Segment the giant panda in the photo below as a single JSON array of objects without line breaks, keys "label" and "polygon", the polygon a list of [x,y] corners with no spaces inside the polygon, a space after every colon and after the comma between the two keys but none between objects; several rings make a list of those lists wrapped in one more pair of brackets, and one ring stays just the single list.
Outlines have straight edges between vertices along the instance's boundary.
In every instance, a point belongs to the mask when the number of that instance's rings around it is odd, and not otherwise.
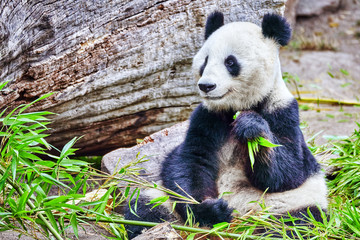
[{"label": "giant panda", "polygon": [[[154,190],[149,190],[147,197],[141,197],[137,203],[137,217],[127,210],[126,219],[160,222],[165,220],[170,221],[177,217],[185,221],[189,207],[200,226],[209,226],[221,222],[228,222],[232,220],[234,210],[241,215],[260,208],[255,201],[262,200],[272,213],[285,214],[289,212],[294,216],[301,217],[310,210],[315,219],[321,220],[321,210],[327,211],[327,189],[324,176],[316,160],[307,147],[299,125],[298,103],[287,88],[282,78],[279,57],[279,48],[289,42],[291,35],[290,26],[283,17],[273,14],[265,14],[261,27],[249,22],[233,22],[224,25],[223,13],[215,12],[208,17],[205,28],[205,42],[194,58],[192,68],[202,102],[192,113],[188,130],[184,141],[171,152],[163,162],[161,175],[163,186],[180,194],[188,193],[200,203],[192,205],[181,203],[176,204],[175,212],[171,214],[171,206],[165,204],[155,208],[148,205],[150,195],[156,196]],[[273,148],[260,146],[253,167],[250,162],[247,141],[253,141],[261,137],[281,146]],[[142,231],[142,227],[132,226],[127,229],[131,239]],[[233,117],[237,111],[241,112],[234,121]]]}]

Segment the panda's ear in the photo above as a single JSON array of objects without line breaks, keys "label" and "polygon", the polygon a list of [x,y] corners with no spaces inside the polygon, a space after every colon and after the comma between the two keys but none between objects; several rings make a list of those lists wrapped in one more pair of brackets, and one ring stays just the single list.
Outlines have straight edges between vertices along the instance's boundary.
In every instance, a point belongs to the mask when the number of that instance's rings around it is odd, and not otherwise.
[{"label": "panda's ear", "polygon": [[274,14],[266,14],[263,19],[262,24],[262,32],[265,37],[274,39],[277,43],[283,46],[287,45],[290,40],[291,36],[291,28],[289,24],[287,23],[286,19],[278,15]]},{"label": "panda's ear", "polygon": [[209,15],[206,22],[205,31],[205,40],[214,32],[222,26],[224,25],[224,17],[222,13],[217,11],[215,11]]}]

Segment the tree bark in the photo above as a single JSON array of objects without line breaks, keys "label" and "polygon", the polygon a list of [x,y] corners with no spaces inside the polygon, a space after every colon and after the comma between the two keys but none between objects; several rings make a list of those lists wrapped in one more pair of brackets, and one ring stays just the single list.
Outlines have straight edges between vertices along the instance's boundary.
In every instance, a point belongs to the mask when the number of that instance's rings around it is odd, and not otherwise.
[{"label": "tree bark", "polygon": [[53,96],[34,106],[33,111],[48,110],[57,113],[53,120],[48,141],[58,147],[62,146],[74,136],[84,136],[77,144],[80,154],[102,154],[118,147],[134,145],[135,140],[186,119],[199,101],[191,71],[191,62],[193,56],[203,43],[204,25],[207,15],[216,9],[224,12],[226,21],[249,21],[259,24],[263,15],[269,12],[283,13],[285,0],[268,1],[264,0],[220,0],[165,0],[161,1],[149,0],[97,0],[57,1],[50,0],[34,1],[12,0],[0,0],[0,82],[10,81],[6,89],[0,93],[0,109],[6,108],[10,109],[22,103],[27,103],[48,92],[56,92]]}]

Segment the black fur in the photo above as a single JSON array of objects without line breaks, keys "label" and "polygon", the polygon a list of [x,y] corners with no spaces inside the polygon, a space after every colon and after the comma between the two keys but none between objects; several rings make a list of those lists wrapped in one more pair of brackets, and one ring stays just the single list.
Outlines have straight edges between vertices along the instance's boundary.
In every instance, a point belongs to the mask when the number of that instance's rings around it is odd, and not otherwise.
[{"label": "black fur", "polygon": [[[152,206],[147,204],[152,200],[144,196],[140,196],[137,202],[137,206],[136,213],[139,215],[137,216],[130,212],[129,208],[126,208],[125,213],[125,219],[128,220],[145,221],[152,222],[156,222],[160,223],[164,221],[168,221],[170,222],[175,220],[175,219],[166,208],[161,205],[151,209]],[[126,225],[127,233],[130,240],[140,234],[146,227],[134,225]],[[133,210],[135,210],[135,200],[132,200],[130,205]]]},{"label": "black fur", "polygon": [[[188,131],[184,142],[172,151],[166,159],[163,164],[161,175],[164,186],[181,194],[185,194],[182,190],[178,188],[176,184],[198,201],[203,203],[191,207],[197,221],[204,225],[212,225],[221,221],[230,221],[232,209],[229,209],[226,202],[221,199],[217,199],[218,195],[216,187],[216,182],[218,171],[218,165],[216,153],[229,136],[231,128],[231,121],[233,113],[218,113],[210,112],[201,105],[192,114]],[[183,219],[187,218],[185,204],[177,204],[176,209]],[[206,199],[211,199],[211,201],[206,201]],[[203,213],[209,213],[211,217],[210,216]]]},{"label": "black fur", "polygon": [[233,133],[245,150],[242,157],[248,159],[247,140],[263,137],[274,143],[282,145],[281,147],[277,147],[270,150],[265,147],[261,147],[260,152],[256,155],[256,159],[253,170],[250,165],[250,160],[246,161],[245,168],[247,176],[252,184],[256,187],[262,190],[267,190],[269,192],[281,192],[299,187],[308,177],[319,170],[320,166],[310,152],[306,145],[301,131],[299,127],[298,106],[297,101],[294,99],[289,106],[271,113],[267,112],[266,108],[261,108],[256,111],[243,112],[236,120],[233,124]]},{"label": "black fur", "polygon": [[205,68],[207,64],[208,60],[208,55],[205,59],[205,60],[203,64],[200,68],[199,73],[200,76],[202,76]]},{"label": "black fur", "polygon": [[235,77],[239,75],[241,67],[237,60],[235,56],[231,55],[230,55],[225,59],[224,63],[227,69],[232,76]]},{"label": "black fur", "polygon": [[[263,190],[268,189],[268,192],[281,192],[298,187],[312,174],[319,171],[319,165],[309,151],[305,143],[299,127],[298,108],[295,98],[290,105],[271,114],[267,111],[265,102],[249,111],[241,113],[235,121],[232,120],[233,112],[214,113],[207,110],[201,105],[195,110],[191,118],[190,125],[185,141],[168,156],[164,163],[161,175],[165,187],[177,192],[183,194],[176,184],[200,202],[210,198],[214,202],[206,202],[206,208],[208,212],[217,212],[219,201],[216,186],[216,180],[218,176],[218,164],[217,152],[231,135],[239,140],[238,149],[241,157],[248,159],[247,141],[261,136],[284,146],[271,149],[264,147],[260,147],[260,151],[255,158],[254,170],[251,169],[250,161],[245,161],[246,174],[253,186]],[[205,217],[200,212],[205,203],[191,206],[197,222],[207,225],[231,219],[229,214],[232,210],[228,208],[219,214],[217,219]],[[177,212],[186,220],[186,207],[182,204],[177,204]]]},{"label": "black fur", "polygon": [[[224,199],[215,199],[207,199],[201,202],[201,204],[192,206],[191,210],[192,209],[194,216],[196,216],[195,221],[199,222],[200,226],[206,226],[211,227],[215,224],[221,222],[229,222],[233,219],[231,215],[233,211],[234,210],[229,208],[227,203]],[[177,210],[181,210],[179,212],[183,213],[183,212],[185,205],[183,204],[179,204],[179,206]],[[184,219],[186,219],[185,216]]]},{"label": "black fur", "polygon": [[214,32],[222,26],[224,25],[224,17],[222,13],[221,12],[215,11],[208,16],[205,28],[205,40]]},{"label": "black fur", "polygon": [[274,40],[282,46],[283,46],[287,45],[290,40],[291,36],[291,28],[289,24],[287,23],[286,19],[278,15],[274,14],[266,14],[263,19],[262,24],[262,32],[265,37],[274,39]]}]

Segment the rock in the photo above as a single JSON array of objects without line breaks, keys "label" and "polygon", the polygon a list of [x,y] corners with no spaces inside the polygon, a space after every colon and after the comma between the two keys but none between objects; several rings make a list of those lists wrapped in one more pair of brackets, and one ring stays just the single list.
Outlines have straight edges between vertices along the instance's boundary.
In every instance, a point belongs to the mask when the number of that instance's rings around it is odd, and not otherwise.
[{"label": "rock", "polygon": [[184,140],[187,129],[188,129],[189,121],[185,121],[163,130],[155,133],[145,138],[143,143],[142,143],[130,148],[121,148],[113,151],[105,155],[102,160],[101,169],[103,171],[112,174],[136,159],[138,154],[138,159],[144,157],[149,160],[135,165],[144,169],[141,172],[142,177],[151,182],[152,181],[157,182],[161,179],[159,175],[161,168],[161,164],[167,154],[169,153]]},{"label": "rock", "polygon": [[287,0],[285,5],[285,9],[284,16],[288,21],[292,27],[294,27],[296,22],[296,11],[297,5],[299,1],[300,0]]},{"label": "rock", "polygon": [[137,138],[142,138],[150,134],[187,119],[199,100],[190,68],[193,56],[203,43],[205,19],[212,11],[217,10],[224,12],[226,21],[249,21],[259,24],[264,14],[270,12],[283,14],[285,0],[241,0],[210,0],[206,1],[174,0],[161,1],[151,0],[115,0],[96,1],[80,0],[68,2],[63,0],[55,1],[51,0],[33,1],[11,0],[13,1],[0,1],[0,81],[10,81],[7,88],[0,93],[0,110],[7,107],[11,109],[22,103],[28,103],[47,92],[56,92],[53,96],[35,105],[33,111],[48,110],[57,113],[54,117],[50,132],[52,135],[46,139],[56,147],[60,148],[75,136],[84,136],[77,142],[78,154],[101,155],[119,147],[135,145]]},{"label": "rock", "polygon": [[319,0],[315,1],[311,0],[299,0],[296,10],[296,16],[304,17],[308,17],[316,15],[321,15],[323,12],[328,11],[334,11],[338,10],[340,6],[341,0]]},{"label": "rock", "polygon": [[147,230],[140,235],[132,239],[135,240],[182,240],[183,238],[171,227],[170,223],[166,222],[159,224],[156,226]]}]

